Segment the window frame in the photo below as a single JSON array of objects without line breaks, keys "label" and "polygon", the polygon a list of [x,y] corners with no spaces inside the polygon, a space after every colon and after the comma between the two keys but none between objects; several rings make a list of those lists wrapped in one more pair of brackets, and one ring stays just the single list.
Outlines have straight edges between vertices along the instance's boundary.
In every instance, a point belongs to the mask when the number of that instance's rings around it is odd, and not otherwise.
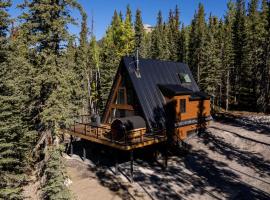
[{"label": "window frame", "polygon": [[[180,99],[179,102],[180,109],[180,113],[182,114],[186,113],[186,99]],[[184,107],[183,105],[184,103]]]},{"label": "window frame", "polygon": [[[188,73],[180,73],[178,74],[181,84],[191,84],[192,82],[192,81]],[[185,76],[187,76],[189,80],[187,81],[185,78]]]},{"label": "window frame", "polygon": [[[119,87],[117,91],[116,102],[116,104],[127,104],[127,99],[126,88],[124,87]],[[121,89],[123,93],[123,102],[119,101],[120,91]]]}]

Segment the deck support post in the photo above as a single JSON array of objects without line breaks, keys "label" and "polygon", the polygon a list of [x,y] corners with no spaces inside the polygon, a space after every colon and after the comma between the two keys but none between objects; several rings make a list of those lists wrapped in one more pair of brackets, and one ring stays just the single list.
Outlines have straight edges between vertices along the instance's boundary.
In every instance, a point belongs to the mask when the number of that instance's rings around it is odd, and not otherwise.
[{"label": "deck support post", "polygon": [[115,174],[118,175],[119,173],[119,167],[118,158],[118,154],[117,150],[114,151],[115,165]]},{"label": "deck support post", "polygon": [[133,183],[133,162],[134,158],[133,151],[132,149],[130,152],[130,182]]},{"label": "deck support post", "polygon": [[164,169],[167,169],[168,163],[168,143],[166,142],[165,146],[164,159]]},{"label": "deck support post", "polygon": [[70,135],[70,156],[73,156],[73,137],[74,136]]},{"label": "deck support post", "polygon": [[86,146],[85,148],[86,144],[85,146],[85,141],[83,141],[83,161],[87,160],[86,159]]}]

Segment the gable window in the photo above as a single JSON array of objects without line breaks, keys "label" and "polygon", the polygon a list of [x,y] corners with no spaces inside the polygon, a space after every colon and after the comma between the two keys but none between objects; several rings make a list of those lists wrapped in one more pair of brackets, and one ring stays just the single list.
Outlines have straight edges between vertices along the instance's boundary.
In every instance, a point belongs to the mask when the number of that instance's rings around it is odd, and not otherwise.
[{"label": "gable window", "polygon": [[188,74],[186,73],[181,73],[179,74],[180,82],[183,83],[191,83],[191,80]]},{"label": "gable window", "polygon": [[118,89],[117,100],[117,104],[125,104],[126,103],[125,96],[125,88],[120,88]]},{"label": "gable window", "polygon": [[180,113],[186,113],[186,99],[180,99]]}]

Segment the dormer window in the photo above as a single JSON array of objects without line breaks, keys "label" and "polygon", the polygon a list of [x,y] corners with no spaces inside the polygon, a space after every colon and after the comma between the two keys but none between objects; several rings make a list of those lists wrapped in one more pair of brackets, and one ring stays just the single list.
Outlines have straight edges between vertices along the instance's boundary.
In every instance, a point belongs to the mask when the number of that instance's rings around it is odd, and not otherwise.
[{"label": "dormer window", "polygon": [[186,73],[180,73],[179,75],[180,81],[182,84],[185,83],[191,83],[191,80],[188,74]]}]

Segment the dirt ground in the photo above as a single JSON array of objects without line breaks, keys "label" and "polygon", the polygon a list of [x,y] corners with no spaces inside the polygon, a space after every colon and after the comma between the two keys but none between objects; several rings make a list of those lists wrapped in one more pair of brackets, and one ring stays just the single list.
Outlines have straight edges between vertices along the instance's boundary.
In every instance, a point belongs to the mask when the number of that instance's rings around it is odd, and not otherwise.
[{"label": "dirt ground", "polygon": [[[80,142],[78,142],[76,155],[71,158],[66,159],[68,172],[72,181],[70,188],[77,198],[81,200],[90,199],[182,199],[270,199],[270,133],[269,124],[270,116],[263,117],[261,121],[257,118],[253,118],[249,116],[249,118],[243,119],[212,122],[206,134],[200,137],[196,136],[188,140],[189,152],[177,151],[170,152],[168,167],[164,170],[161,156],[157,161],[141,156],[142,152],[135,153],[136,160],[134,164],[134,184],[128,182],[129,172],[129,163],[128,156],[120,153],[117,155],[122,158],[119,161],[120,175],[115,175],[113,154],[109,154],[98,148],[87,153],[87,160],[83,162],[80,158]],[[254,124],[254,119],[260,122]]]}]

